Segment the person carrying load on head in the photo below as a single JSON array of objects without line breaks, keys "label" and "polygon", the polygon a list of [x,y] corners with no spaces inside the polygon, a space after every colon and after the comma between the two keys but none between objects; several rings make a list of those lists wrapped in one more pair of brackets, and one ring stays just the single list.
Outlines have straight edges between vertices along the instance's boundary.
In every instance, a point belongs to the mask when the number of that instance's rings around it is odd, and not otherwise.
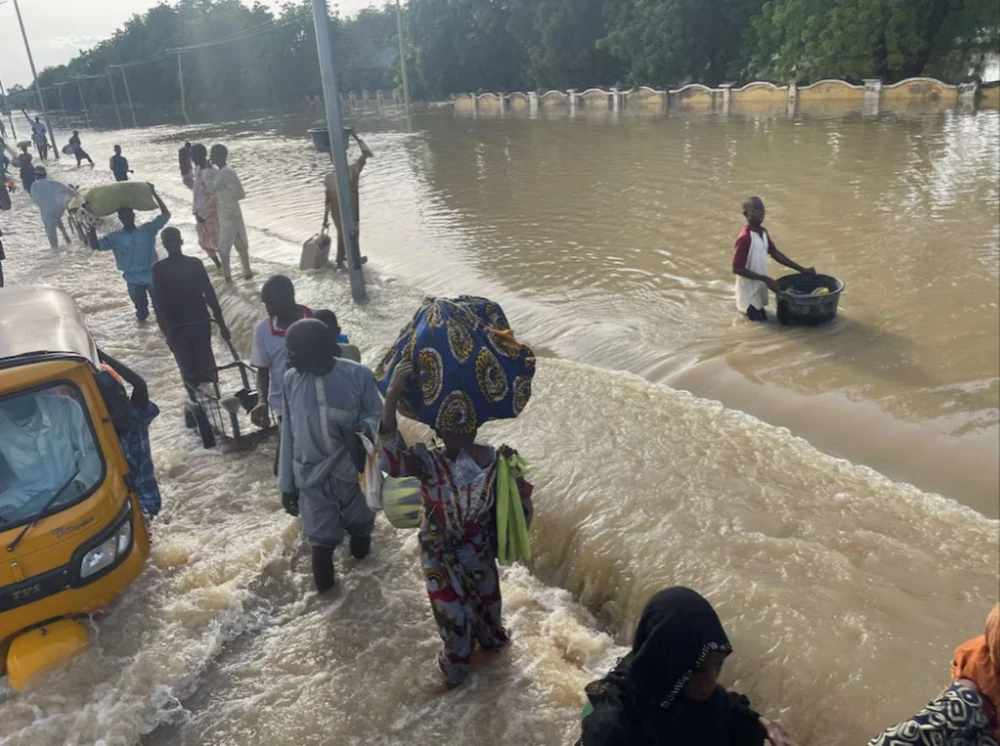
[{"label": "person carrying load on head", "polygon": [[[336,267],[341,269],[345,266],[346,258],[346,239],[341,222],[340,204],[338,195],[337,176],[334,170],[325,176],[325,210],[323,226],[325,230],[329,225],[329,219],[331,215],[337,231],[337,246]],[[372,152],[352,128],[346,130],[357,142],[361,150],[361,155],[349,166],[348,181],[350,186],[354,217],[356,226],[360,235],[359,188],[360,175],[368,159],[374,157]]]},{"label": "person carrying load on head", "polygon": [[363,450],[356,434],[361,431],[370,440],[375,440],[383,405],[368,367],[335,357],[335,343],[323,321],[306,318],[293,323],[286,332],[288,368],[284,376],[278,470],[278,485],[286,511],[293,516],[301,513],[304,533],[312,549],[312,567],[316,590],[321,593],[335,585],[333,553],[348,534],[351,555],[357,560],[369,555],[375,514],[367,505],[359,481],[359,467],[363,468]]},{"label": "person carrying load on head", "polygon": [[174,356],[186,385],[193,388],[200,384],[219,380],[212,348],[211,321],[213,316],[225,341],[231,337],[214,289],[201,259],[185,256],[182,251],[183,241],[179,229],[168,227],[159,235],[168,257],[157,262],[152,269],[152,299],[158,325]]},{"label": "person carrying load on head", "polygon": [[218,249],[224,278],[229,283],[232,279],[230,265],[230,255],[234,246],[238,252],[243,270],[243,279],[249,279],[253,277],[250,263],[247,231],[240,205],[246,194],[241,182],[235,171],[227,165],[228,149],[220,143],[212,146],[210,153],[210,160],[218,169],[204,171],[204,183],[207,194],[218,197],[219,230]]},{"label": "person carrying load on head", "polygon": [[78,167],[80,166],[83,160],[86,159],[92,167],[94,163],[88,153],[83,150],[80,136],[78,130],[73,130],[73,133],[68,142],[72,153],[76,159]]},{"label": "person carrying load on head", "polygon": [[[420,483],[421,511],[419,527],[420,552],[427,593],[443,644],[437,663],[449,688],[460,685],[469,676],[471,655],[477,643],[485,650],[500,651],[509,643],[508,634],[502,623],[502,600],[497,562],[531,557],[526,532],[531,519],[531,486],[523,480],[523,465],[515,451],[503,446],[499,450],[476,441],[479,426],[492,419],[517,417],[529,400],[535,360],[531,349],[516,342],[498,305],[482,299],[461,298],[453,300],[428,299],[376,371],[376,379],[386,393],[381,424],[382,468],[390,477],[416,477]],[[419,443],[409,447],[397,430],[397,409],[432,426],[442,444],[429,448]],[[512,543],[510,530],[518,535]]]},{"label": "person carrying load on head", "polygon": [[768,255],[772,257],[781,264],[804,274],[817,274],[813,267],[803,267],[780,252],[762,225],[765,217],[765,207],[760,197],[750,197],[743,204],[743,213],[747,221],[736,241],[732,266],[735,276],[735,292],[737,309],[752,321],[767,321],[765,308],[768,304],[768,290],[778,293],[778,283],[768,275]]},{"label": "person carrying load on head", "polygon": [[217,196],[209,194],[206,185],[206,179],[211,171],[206,147],[199,143],[190,148],[190,160],[193,164],[191,175],[193,195],[193,211],[196,221],[196,228],[199,245],[217,267],[222,267],[217,251],[219,242],[220,222]]},{"label": "person carrying load on head", "polygon": [[113,250],[118,269],[122,271],[139,322],[145,322],[149,315],[149,297],[152,291],[152,268],[157,259],[155,242],[157,235],[170,219],[170,213],[152,184],[148,184],[152,196],[161,212],[159,216],[140,226],[135,225],[135,211],[131,208],[120,208],[117,213],[123,228],[99,239],[93,226],[89,229],[88,242],[93,250]]},{"label": "person carrying load on head", "polygon": [[49,244],[52,249],[58,249],[58,242],[57,229],[61,232],[67,245],[72,242],[62,219],[70,202],[75,198],[80,197],[77,191],[66,185],[47,178],[47,172],[44,166],[38,165],[34,170],[34,179],[30,193],[32,199],[38,207]]}]

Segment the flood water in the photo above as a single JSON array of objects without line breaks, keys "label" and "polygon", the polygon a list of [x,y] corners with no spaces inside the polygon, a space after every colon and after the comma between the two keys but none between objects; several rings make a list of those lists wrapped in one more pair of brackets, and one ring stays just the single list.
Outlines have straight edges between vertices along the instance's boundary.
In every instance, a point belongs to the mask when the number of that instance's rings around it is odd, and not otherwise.
[{"label": "flood water", "polygon": [[[577,737],[583,687],[621,656],[644,602],[661,587],[683,583],[714,602],[735,646],[723,679],[810,746],[857,744],[917,709],[946,683],[952,648],[978,633],[998,594],[1000,423],[1000,116],[995,112],[863,117],[471,120],[440,111],[417,115],[410,133],[399,121],[359,120],[355,124],[376,153],[361,179],[362,247],[368,256],[369,303],[353,306],[345,274],[297,270],[298,247],[321,223],[323,158],[303,139],[306,123],[263,119],[222,126],[81,133],[98,167],[52,166],[53,178],[86,186],[104,182],[112,144],[121,143],[139,179],[154,180],[196,255],[190,196],[177,175],[176,150],[183,140],[226,141],[249,194],[244,207],[258,279],[218,288],[238,348],[248,355],[261,279],[280,271],[294,278],[301,302],[334,309],[369,363],[375,361],[426,294],[478,293],[501,301],[519,335],[542,354],[531,404],[519,420],[488,427],[483,436],[513,445],[535,464],[534,562],[503,573],[505,616],[515,643],[504,655],[480,659],[470,685],[444,694],[433,660],[439,644],[423,589],[415,537],[378,521],[373,557],[360,563],[338,554],[339,590],[316,598],[297,520],[283,514],[271,474],[271,443],[246,451],[203,450],[179,417],[183,396],[171,356],[154,324],[138,329],[112,258],[77,245],[53,254],[25,194],[1,217],[9,284],[47,283],[68,289],[86,311],[98,343],[146,376],[163,413],[151,431],[165,509],[154,525],[153,556],[143,576],[96,625],[92,649],[30,693],[16,696],[0,683],[0,745],[78,744],[372,744],[568,745]],[[766,200],[770,233],[786,255],[847,282],[837,321],[817,330],[751,324],[735,314],[730,267],[742,200],[753,193]]]}]

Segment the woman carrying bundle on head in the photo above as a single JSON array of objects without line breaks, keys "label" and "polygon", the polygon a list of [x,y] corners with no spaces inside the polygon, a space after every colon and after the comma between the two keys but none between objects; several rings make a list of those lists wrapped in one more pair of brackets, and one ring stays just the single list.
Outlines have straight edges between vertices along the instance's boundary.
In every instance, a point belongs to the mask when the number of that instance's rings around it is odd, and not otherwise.
[{"label": "woman carrying bundle on head", "polygon": [[[420,483],[421,510],[418,536],[426,588],[444,647],[437,660],[449,688],[457,686],[468,678],[471,655],[476,644],[489,651],[500,651],[509,643],[501,617],[502,602],[497,562],[530,557],[526,528],[531,519],[530,485],[522,479],[524,467],[515,451],[475,442],[479,426],[490,420],[516,417],[528,401],[535,360],[531,349],[516,342],[498,305],[482,299],[461,298],[453,300],[428,299],[379,367],[375,377],[386,395],[380,432],[383,450],[382,468],[392,477],[416,477]],[[407,445],[397,430],[397,409],[433,427],[441,443],[437,446]]]}]

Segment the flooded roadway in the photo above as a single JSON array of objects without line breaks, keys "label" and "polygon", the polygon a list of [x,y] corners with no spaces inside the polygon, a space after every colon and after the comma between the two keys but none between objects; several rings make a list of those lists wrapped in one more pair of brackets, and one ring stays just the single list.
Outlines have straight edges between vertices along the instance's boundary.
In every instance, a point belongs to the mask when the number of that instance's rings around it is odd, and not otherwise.
[{"label": "flooded roadway", "polygon": [[[196,253],[189,198],[176,173],[176,149],[184,138],[227,142],[250,195],[245,208],[259,280],[224,289],[222,301],[238,347],[248,353],[260,278],[281,270],[294,278],[303,303],[333,309],[372,362],[426,293],[476,292],[500,299],[522,337],[544,351],[531,404],[521,420],[489,428],[487,436],[513,444],[537,465],[536,561],[504,574],[505,612],[516,642],[506,655],[483,662],[470,686],[443,695],[432,660],[438,644],[419,573],[414,537],[379,523],[371,561],[339,560],[341,587],[331,599],[314,597],[296,522],[281,511],[265,454],[202,450],[181,423],[177,372],[155,326],[137,330],[114,261],[78,246],[52,255],[23,193],[3,220],[8,283],[47,282],[70,290],[88,314],[98,341],[144,374],[163,412],[152,432],[164,503],[148,572],[98,626],[97,645],[36,692],[19,697],[0,689],[0,744],[484,744],[568,744],[577,735],[582,686],[614,662],[648,595],[668,584],[695,586],[715,602],[737,649],[724,678],[809,744],[855,744],[917,707],[945,683],[951,648],[978,632],[998,590],[997,484],[1000,332],[997,304],[999,119],[995,113],[898,118],[471,121],[438,112],[417,117],[412,134],[387,121],[357,123],[377,155],[362,176],[362,245],[370,256],[370,303],[353,307],[344,275],[297,271],[297,247],[321,222],[323,159],[302,140],[305,123],[264,120],[225,127],[83,133],[98,169],[52,168],[53,178],[96,184],[113,143],[120,141],[140,178],[156,181]],[[742,199],[752,192],[766,199],[772,236],[788,255],[848,282],[837,323],[815,331],[749,325],[734,314],[729,266]]]}]

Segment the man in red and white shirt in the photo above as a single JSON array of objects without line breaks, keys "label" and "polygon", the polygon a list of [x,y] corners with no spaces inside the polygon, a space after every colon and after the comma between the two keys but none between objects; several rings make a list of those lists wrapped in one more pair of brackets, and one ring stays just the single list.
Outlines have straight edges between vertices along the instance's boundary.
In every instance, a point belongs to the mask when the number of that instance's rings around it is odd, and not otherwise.
[{"label": "man in red and white shirt", "polygon": [[290,325],[303,318],[310,318],[314,315],[310,309],[296,303],[294,285],[287,276],[277,275],[269,278],[262,286],[261,295],[268,317],[257,324],[254,331],[250,362],[257,370],[257,385],[260,401],[250,414],[257,426],[266,427],[269,423],[268,408],[276,414],[282,412],[283,384],[286,365],[285,332]]},{"label": "man in red and white shirt", "polygon": [[768,275],[768,254],[783,265],[805,274],[816,274],[815,268],[801,266],[781,253],[762,226],[765,215],[765,207],[760,197],[750,197],[743,204],[743,212],[747,222],[736,241],[733,262],[733,272],[736,276],[735,289],[737,309],[753,321],[767,321],[765,308],[768,304],[768,290],[778,292],[777,282]]},{"label": "man in red and white shirt", "polygon": [[[287,365],[287,353],[285,345],[285,333],[289,326],[302,318],[310,318],[314,315],[308,307],[296,304],[294,285],[287,276],[276,275],[269,278],[262,286],[261,295],[268,317],[256,325],[253,338],[250,364],[257,368],[257,385],[259,402],[250,413],[252,421],[260,427],[268,427],[270,423],[270,411],[274,412],[280,422],[284,393],[284,377]],[[280,447],[280,432],[279,428],[279,446],[275,453],[274,472],[277,476]]]}]

